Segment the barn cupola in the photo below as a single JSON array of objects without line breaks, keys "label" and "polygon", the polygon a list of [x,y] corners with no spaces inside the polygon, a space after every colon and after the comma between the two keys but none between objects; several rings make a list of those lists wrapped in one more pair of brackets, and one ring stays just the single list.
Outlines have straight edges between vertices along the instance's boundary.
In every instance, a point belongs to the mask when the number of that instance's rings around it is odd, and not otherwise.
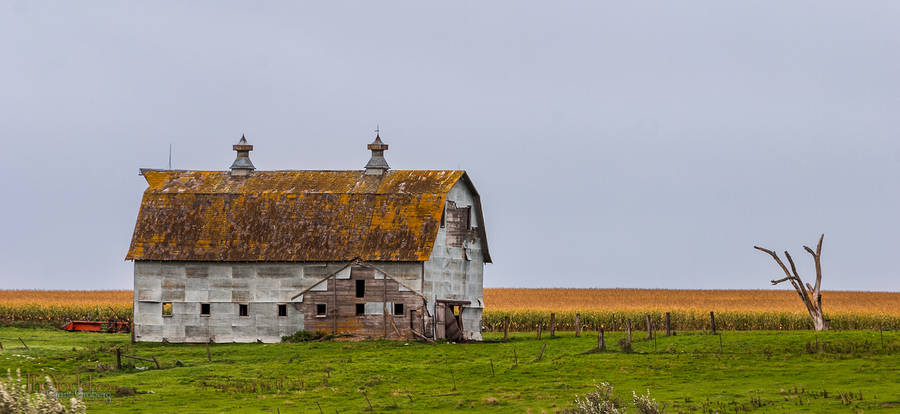
[{"label": "barn cupola", "polygon": [[255,168],[249,157],[249,152],[253,150],[253,145],[249,145],[243,134],[238,144],[233,145],[233,150],[237,152],[237,155],[235,160],[231,166],[231,176],[248,176]]},{"label": "barn cupola", "polygon": [[388,150],[388,145],[381,142],[380,133],[376,128],[376,137],[374,141],[366,147],[372,152],[371,158],[365,166],[365,175],[382,175],[390,168],[384,157],[384,151]]}]

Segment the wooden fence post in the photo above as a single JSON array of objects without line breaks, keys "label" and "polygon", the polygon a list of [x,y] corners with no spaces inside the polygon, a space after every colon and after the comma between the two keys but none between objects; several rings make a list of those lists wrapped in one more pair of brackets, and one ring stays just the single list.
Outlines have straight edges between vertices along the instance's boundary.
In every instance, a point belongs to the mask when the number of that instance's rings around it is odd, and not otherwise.
[{"label": "wooden fence post", "polygon": [[115,351],[116,361],[115,369],[118,370],[122,369],[121,368],[121,352],[120,348],[117,347]]},{"label": "wooden fence post", "polygon": [[665,315],[665,320],[666,336],[671,336],[671,321],[670,312],[666,312]]},{"label": "wooden fence post", "polygon": [[550,316],[550,336],[551,338],[555,337],[556,322],[555,319],[555,313],[551,313]]},{"label": "wooden fence post", "polygon": [[710,311],[711,328],[712,334],[716,334],[716,326],[714,312],[712,311]]},{"label": "wooden fence post", "polygon": [[537,339],[540,340],[542,336],[542,328],[543,322],[541,321],[543,320],[539,321],[537,333]]},{"label": "wooden fence post", "polygon": [[631,320],[629,317],[626,321],[626,326],[627,338],[629,345],[632,341],[632,325]]},{"label": "wooden fence post", "polygon": [[508,334],[509,330],[510,318],[511,317],[508,316],[504,317],[504,341],[508,341]]},{"label": "wooden fence post", "polygon": [[605,350],[605,344],[604,331],[602,327],[601,327],[598,332],[598,349],[601,350]]},{"label": "wooden fence post", "polygon": [[580,337],[581,331],[581,322],[580,313],[576,313],[575,318],[575,335],[576,337]]},{"label": "wooden fence post", "polygon": [[653,331],[652,326],[651,317],[648,313],[645,318],[646,322],[646,327],[648,336],[648,340],[653,338]]}]

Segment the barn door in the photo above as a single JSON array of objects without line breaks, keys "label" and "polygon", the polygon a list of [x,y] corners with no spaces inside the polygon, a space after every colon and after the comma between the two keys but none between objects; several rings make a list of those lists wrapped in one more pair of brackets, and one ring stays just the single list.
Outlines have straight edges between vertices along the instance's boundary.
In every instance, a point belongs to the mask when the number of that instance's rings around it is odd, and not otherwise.
[{"label": "barn door", "polygon": [[461,316],[461,306],[444,306],[444,323],[446,339],[452,341],[459,341],[462,337],[462,327],[460,318]]}]

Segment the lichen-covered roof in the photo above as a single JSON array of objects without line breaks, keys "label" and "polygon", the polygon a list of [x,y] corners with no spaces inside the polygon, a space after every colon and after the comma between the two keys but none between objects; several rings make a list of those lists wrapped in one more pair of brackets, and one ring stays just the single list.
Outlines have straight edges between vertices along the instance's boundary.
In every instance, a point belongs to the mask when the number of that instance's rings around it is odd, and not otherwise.
[{"label": "lichen-covered roof", "polygon": [[365,175],[363,171],[257,171],[245,177],[232,177],[228,171],[196,171],[142,170],[149,186],[144,193],[131,244],[126,260],[195,261],[344,261],[356,258],[366,261],[424,261],[429,258],[437,233],[447,193],[466,174],[462,171],[388,171],[382,176]]}]

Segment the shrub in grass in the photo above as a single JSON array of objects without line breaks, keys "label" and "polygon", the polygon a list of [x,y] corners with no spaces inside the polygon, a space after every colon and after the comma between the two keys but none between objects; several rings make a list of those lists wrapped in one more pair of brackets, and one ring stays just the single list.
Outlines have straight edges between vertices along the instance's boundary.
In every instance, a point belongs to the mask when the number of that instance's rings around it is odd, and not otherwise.
[{"label": "shrub in grass", "polygon": [[0,413],[35,414],[70,414],[85,413],[86,407],[80,399],[70,398],[68,409],[55,397],[56,391],[50,379],[46,378],[46,393],[27,393],[27,385],[23,382],[19,369],[15,379],[11,376],[11,372],[8,370],[7,380],[0,380]]},{"label": "shrub in grass", "polygon": [[[626,408],[622,401],[617,398],[613,394],[613,386],[607,382],[602,382],[596,386],[595,390],[575,400],[575,408],[563,410],[563,413],[570,414],[626,414]],[[650,393],[648,389],[646,395],[638,395],[632,390],[632,404],[640,414],[663,414],[663,407],[654,399],[650,398]]]},{"label": "shrub in grass", "polygon": [[569,414],[624,414],[626,410],[621,401],[617,398],[613,396],[613,386],[607,382],[602,382],[596,386],[595,390],[575,400],[575,408],[565,410],[564,413]]},{"label": "shrub in grass", "polygon": [[648,388],[646,395],[637,395],[636,392],[632,391],[633,397],[633,403],[635,407],[642,414],[661,414],[663,411],[663,409],[658,402],[654,399],[650,398],[650,392]]},{"label": "shrub in grass", "polygon": [[282,337],[282,342],[287,343],[295,343],[313,341],[326,340],[330,340],[334,336],[324,331],[320,330],[313,332],[302,330],[298,331],[291,335]]}]

